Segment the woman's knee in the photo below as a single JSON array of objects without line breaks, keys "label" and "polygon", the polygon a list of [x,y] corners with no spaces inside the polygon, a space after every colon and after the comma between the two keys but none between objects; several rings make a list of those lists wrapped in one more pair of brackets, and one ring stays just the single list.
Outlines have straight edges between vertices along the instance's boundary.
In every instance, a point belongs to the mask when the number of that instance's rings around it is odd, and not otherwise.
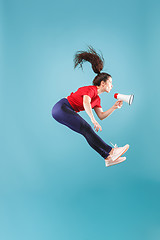
[{"label": "woman's knee", "polygon": [[87,133],[93,131],[92,127],[86,122],[82,122],[81,125],[81,129],[82,133],[86,134]]},{"label": "woman's knee", "polygon": [[55,104],[52,109],[52,117],[55,119],[57,119],[60,113],[60,111],[58,110],[60,110],[56,104]]},{"label": "woman's knee", "polygon": [[56,114],[56,113],[52,107],[52,117],[55,118]]}]

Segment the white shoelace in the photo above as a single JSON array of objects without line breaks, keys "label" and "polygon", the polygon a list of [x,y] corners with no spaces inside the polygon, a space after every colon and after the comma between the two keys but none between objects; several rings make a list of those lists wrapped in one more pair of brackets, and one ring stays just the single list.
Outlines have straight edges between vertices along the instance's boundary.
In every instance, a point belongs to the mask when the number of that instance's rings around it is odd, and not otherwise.
[{"label": "white shoelace", "polygon": [[114,148],[117,148],[118,146],[116,143],[115,145],[110,142]]}]

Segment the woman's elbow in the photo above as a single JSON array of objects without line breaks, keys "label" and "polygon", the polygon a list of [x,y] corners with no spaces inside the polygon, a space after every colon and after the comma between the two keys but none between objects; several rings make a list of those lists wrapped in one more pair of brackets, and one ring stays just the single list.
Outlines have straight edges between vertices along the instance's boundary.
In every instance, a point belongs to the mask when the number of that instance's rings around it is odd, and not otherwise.
[{"label": "woman's elbow", "polygon": [[103,118],[103,114],[100,114],[99,118],[101,121],[105,118]]}]

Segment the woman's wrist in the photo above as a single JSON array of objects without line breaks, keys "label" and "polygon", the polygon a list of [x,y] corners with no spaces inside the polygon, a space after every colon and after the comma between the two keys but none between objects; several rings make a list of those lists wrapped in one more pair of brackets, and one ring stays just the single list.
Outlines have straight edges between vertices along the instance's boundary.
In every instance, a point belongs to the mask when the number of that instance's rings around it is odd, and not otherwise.
[{"label": "woman's wrist", "polygon": [[94,121],[95,119],[93,115],[91,118],[91,121]]},{"label": "woman's wrist", "polygon": [[113,110],[115,110],[117,109],[113,106],[112,105],[111,110],[115,111]]}]

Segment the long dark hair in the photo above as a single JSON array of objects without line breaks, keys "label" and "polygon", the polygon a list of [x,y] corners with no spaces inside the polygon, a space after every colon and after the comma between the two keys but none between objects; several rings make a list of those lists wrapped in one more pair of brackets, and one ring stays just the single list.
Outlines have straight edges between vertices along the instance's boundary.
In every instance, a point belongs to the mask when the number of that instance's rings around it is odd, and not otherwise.
[{"label": "long dark hair", "polygon": [[106,82],[111,75],[107,73],[100,71],[103,69],[104,65],[104,59],[102,53],[99,55],[92,46],[88,46],[88,51],[77,51],[75,55],[74,56],[74,69],[79,65],[82,69],[83,71],[83,67],[82,66],[85,61],[87,61],[91,63],[93,71],[97,74],[99,74],[94,78],[93,82],[93,85],[98,86],[100,86],[101,82],[102,81]]}]

